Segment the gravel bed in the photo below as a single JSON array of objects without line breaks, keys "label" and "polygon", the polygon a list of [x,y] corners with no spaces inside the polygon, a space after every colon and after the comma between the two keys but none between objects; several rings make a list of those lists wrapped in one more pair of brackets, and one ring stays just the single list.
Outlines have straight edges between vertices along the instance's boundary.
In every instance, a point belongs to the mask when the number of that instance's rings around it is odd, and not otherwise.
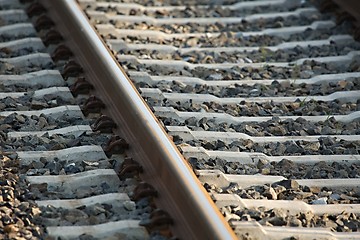
[{"label": "gravel bed", "polygon": [[233,132],[241,132],[255,137],[268,136],[300,136],[323,135],[360,135],[360,120],[358,119],[347,123],[336,121],[334,117],[330,117],[325,121],[314,122],[305,120],[306,119],[300,117],[295,120],[291,119],[281,120],[277,117],[275,117],[271,120],[264,122],[231,123],[231,124],[224,122],[219,123],[213,119],[208,119],[205,117],[199,120],[193,117],[187,119],[183,122],[172,118],[160,118],[166,126],[185,126],[194,131],[210,131]]},{"label": "gravel bed", "polygon": [[[165,237],[162,235],[161,235],[160,231],[157,230],[150,233],[149,234],[149,240],[168,240],[172,238]],[[99,238],[96,238],[92,236],[87,234],[82,234],[84,235],[79,236],[79,240],[99,240]],[[124,235],[122,234],[115,234],[115,235],[108,238],[106,239],[114,239],[112,238],[119,239],[124,238]]]},{"label": "gravel bed", "polygon": [[12,19],[5,20],[7,21],[3,20],[0,16],[0,27],[4,26],[18,23],[19,23],[23,21],[19,21],[16,19],[12,20]]},{"label": "gravel bed", "polygon": [[[109,141],[110,135],[91,133],[89,134],[85,133],[80,136],[76,137],[73,135],[56,135],[50,136],[46,133],[40,137],[36,136],[27,136],[15,139],[9,138],[1,142],[1,147],[5,152],[24,151],[42,151],[59,150],[78,146],[93,145],[99,145],[99,143],[105,143]],[[38,161],[34,161],[21,169],[21,174],[30,176],[39,175],[64,175],[99,169],[110,169],[118,166],[118,161],[114,159],[112,160],[100,160],[95,162],[84,160],[77,163],[72,163],[64,161],[60,159],[49,160],[43,157]],[[31,192],[27,198],[34,200],[37,199],[60,199],[83,198],[95,195],[110,193],[112,191],[105,181],[101,186],[94,187],[90,186],[81,187],[71,192],[65,191],[64,187],[52,188],[47,186],[47,184],[41,184],[31,185]],[[137,184],[137,180],[132,178],[128,178],[120,182],[119,192],[132,192]],[[12,157],[16,158],[17,154],[13,152]]]},{"label": "gravel bed", "polygon": [[353,33],[353,28],[354,28],[351,22],[345,22],[340,25],[337,25],[328,29],[329,28],[323,29],[306,29],[304,32],[290,35],[290,37],[286,40],[289,41],[303,41],[320,40],[327,39],[333,35],[338,35],[347,34],[352,35]]},{"label": "gravel bed", "polygon": [[27,92],[27,94],[21,97],[17,98],[7,97],[3,99],[1,99],[0,106],[0,111],[23,111],[38,110],[60,106],[67,105],[74,105],[75,103],[75,99],[64,99],[53,94],[46,95],[43,99],[35,99],[31,98],[32,94],[31,92]]},{"label": "gravel bed", "polygon": [[20,39],[33,37],[37,37],[36,33],[32,33],[24,35],[23,34],[19,34],[14,36],[15,35],[10,35],[5,33],[1,35],[0,36],[0,42],[6,42]]},{"label": "gravel bed", "polygon": [[[355,232],[359,230],[360,223],[358,214],[342,213],[338,215],[315,215],[311,212],[301,213],[294,215],[290,215],[286,210],[278,209],[265,209],[264,207],[244,209],[237,206],[226,206],[221,209],[222,213],[229,219],[244,221],[258,221],[261,225],[272,226],[312,227],[329,227],[332,231],[345,232]],[[226,189],[220,189],[212,185],[205,184],[205,188],[211,192],[219,193],[223,192],[236,194],[245,199],[257,199],[300,200],[310,204],[347,204],[352,203],[359,204],[360,192],[341,190],[333,190],[325,188],[314,188],[305,186],[301,186],[294,180],[285,180],[270,185],[254,186],[249,188],[243,189],[233,183]]]},{"label": "gravel bed", "polygon": [[204,186],[209,193],[225,193],[238,195],[244,199],[252,199],[289,200],[300,200],[308,204],[314,205],[323,204],[356,204],[360,203],[360,192],[358,191],[342,189],[343,190],[335,189],[329,189],[325,187],[321,188],[317,187],[300,186],[296,180],[283,180],[272,184],[252,186],[247,188],[241,188],[237,183],[232,183],[227,187],[223,189],[216,186],[205,183]]},{"label": "gravel bed", "polygon": [[[31,185],[31,196],[33,200],[39,200],[39,199],[43,200],[66,199],[80,199],[102,194],[115,193],[110,187],[108,183],[102,182],[100,186],[91,186],[90,184],[86,186],[82,186],[77,188],[72,191],[66,190],[61,186],[56,187],[48,186],[46,183],[42,184],[37,184]],[[126,178],[120,182],[119,188],[116,192],[128,193],[133,192],[138,183],[138,180],[134,178]]]},{"label": "gravel bed", "polygon": [[72,117],[65,114],[57,118],[56,118],[42,114],[39,116],[33,115],[31,117],[15,113],[14,113],[4,117],[0,117],[0,131],[6,133],[10,131],[45,131],[77,125],[87,125],[91,123],[88,120],[77,117]]},{"label": "gravel bed", "polygon": [[246,66],[242,67],[236,66],[226,69],[220,69],[201,67],[196,67],[191,69],[185,65],[181,71],[170,67],[163,67],[159,65],[134,64],[126,61],[119,61],[126,70],[134,70],[142,72],[147,72],[151,75],[155,76],[159,75],[195,77],[207,80],[250,80],[273,79],[292,79],[296,78],[307,79],[311,78],[317,75],[328,74],[334,74],[360,71],[360,66],[358,61],[354,60],[350,65],[331,66],[327,64],[314,61],[306,61],[302,64],[289,67],[279,67],[268,65],[258,68],[253,68],[250,66]]},{"label": "gravel bed", "polygon": [[339,215],[331,215],[327,214],[321,215],[315,215],[310,212],[302,213],[294,215],[290,215],[283,210],[279,209],[266,209],[262,207],[259,208],[243,209],[233,206],[228,206],[221,209],[221,212],[226,216],[235,220],[246,221],[256,221],[262,225],[267,226],[280,226],[301,227],[305,227],[328,228],[334,232],[357,232],[360,227],[359,214],[347,213],[343,213]]},{"label": "gravel bed", "polygon": [[[347,34],[351,31],[350,27],[339,27],[337,26],[329,29],[308,29],[301,33],[293,34],[287,39],[284,39],[280,37],[267,35],[262,35],[245,37],[236,35],[236,33],[231,31],[223,32],[218,36],[211,36],[211,35],[200,37],[193,37],[170,39],[148,39],[148,37],[134,36],[122,37],[118,38],[128,43],[137,44],[147,44],[151,43],[153,44],[170,45],[181,48],[192,47],[245,47],[268,46],[275,46],[284,42],[297,41],[301,41],[322,40],[327,39],[331,36],[337,34]],[[104,36],[105,39],[117,39],[117,37],[111,34],[109,34]]]},{"label": "gravel bed", "polygon": [[31,47],[25,47],[27,48],[20,49],[16,51],[12,51],[11,49],[7,48],[0,48],[0,58],[8,58],[20,56],[27,55],[37,52]]},{"label": "gravel bed", "polygon": [[86,161],[84,160],[80,162],[74,162],[70,163],[56,158],[53,160],[49,161],[45,158],[40,158],[40,161],[34,161],[30,164],[22,168],[21,172],[28,176],[45,175],[65,175],[74,174],[87,171],[101,169],[110,169],[114,167],[115,161],[103,160],[99,160],[94,162],[92,161]]},{"label": "gravel bed", "polygon": [[[174,0],[146,0],[116,0],[112,2],[127,3],[136,3],[145,6],[167,6],[172,5],[170,6],[195,5],[209,5],[209,1],[207,0],[198,0],[200,1],[194,0],[180,0],[182,1]],[[222,0],[221,2],[215,1],[210,2],[210,4],[214,5],[218,4],[225,5],[231,5],[240,2],[244,2],[255,1],[253,0]],[[105,2],[108,0],[101,0],[99,2]]]},{"label": "gravel bed", "polygon": [[270,85],[266,85],[259,83],[253,85],[241,84],[237,84],[226,86],[213,86],[197,84],[193,86],[175,80],[171,82],[166,81],[162,81],[151,86],[144,82],[136,82],[135,84],[137,88],[151,88],[155,87],[160,89],[163,92],[168,92],[206,94],[210,94],[220,98],[227,97],[225,98],[234,97],[274,97],[303,96],[324,96],[339,91],[349,91],[360,90],[360,78],[354,78],[348,81],[342,80],[337,82],[333,82],[317,84],[307,84],[305,83],[297,84],[296,80],[283,82],[273,81]]},{"label": "gravel bed", "polygon": [[[313,165],[301,164],[288,160],[286,156],[315,155],[360,155],[360,141],[347,141],[329,137],[320,137],[316,142],[309,142],[304,140],[266,143],[257,143],[247,139],[226,142],[221,140],[193,140],[185,141],[175,134],[173,139],[176,145],[188,145],[216,151],[250,152],[263,153],[269,156],[284,156],[280,162],[273,162],[259,159],[257,164],[242,164],[238,162],[228,162],[222,158],[198,159],[191,156],[188,160],[194,169],[220,169],[223,173],[249,175],[257,174],[283,176],[289,179],[269,185],[262,185],[242,188],[234,182],[223,189],[205,182],[204,187],[211,193],[235,194],[245,199],[299,200],[309,204],[360,204],[360,190],[336,189],[301,186],[293,179],[305,179],[360,178],[360,168],[358,163],[340,163],[318,162]],[[241,37],[241,31],[260,31],[265,28],[278,28],[296,25],[307,25],[317,20],[329,19],[329,17],[315,15],[307,19],[303,17],[279,18],[271,20],[260,20],[253,23],[241,22],[234,24],[220,24],[202,25],[194,23],[186,24],[147,25],[143,23],[132,23],[112,22],[116,28],[160,31],[166,33],[221,32],[220,36],[191,37],[173,40],[159,39],[149,39],[145,36],[120,38],[127,43],[138,44],[146,44],[150,43],[172,45],[180,48],[191,47],[229,47],[260,46],[260,51],[243,53],[237,52],[231,54],[210,52],[181,54],[177,52],[168,54],[144,50],[132,51],[122,50],[119,54],[135,55],[140,59],[180,60],[191,63],[233,63],[282,62],[293,61],[301,58],[345,55],[351,51],[360,49],[358,44],[341,47],[332,44],[320,47],[296,48],[271,52],[263,46],[274,46],[284,42],[327,39],[334,34],[349,34],[353,26],[348,22],[330,29],[307,29],[304,33],[294,34],[287,38],[267,36]],[[198,120],[194,117],[183,120],[164,118],[160,119],[167,126],[186,126],[194,131],[239,132],[258,137],[267,136],[350,135],[359,135],[360,120],[355,120],[346,124],[336,121],[331,115],[345,115],[360,110],[359,103],[343,103],[338,101],[322,102],[311,100],[282,103],[248,103],[244,101],[238,104],[219,104],[214,102],[194,103],[190,100],[182,103],[166,99],[157,100],[152,98],[146,98],[148,105],[172,107],[182,112],[210,112],[227,113],[234,117],[254,116],[272,116],[272,120],[259,123],[251,122],[235,124],[220,123],[204,118]],[[196,77],[206,80],[245,80],[310,78],[318,75],[360,71],[357,60],[346,66],[333,67],[329,64],[307,61],[303,64],[289,67],[277,67],[267,66],[257,69],[250,67],[235,67],[224,70],[198,67],[193,69],[185,67],[181,70],[169,67],[154,66],[121,62],[126,70],[143,71],[155,76],[175,76]],[[198,85],[192,86],[176,82],[160,82],[150,86],[145,83],[136,83],[137,88],[157,88],[164,92],[208,94],[221,98],[228,97],[238,97],[323,96],[339,91],[359,90],[358,78],[353,81],[340,81],[335,83],[313,84],[299,84],[294,81],[280,83],[276,80],[270,85],[256,84],[252,86],[242,85],[220,87]],[[259,208],[253,209],[243,209],[235,204],[220,209],[228,221],[256,221],[265,226],[324,227],[336,232],[356,232],[360,227],[359,214],[317,215],[307,211],[292,216],[284,210]],[[132,9],[130,15],[145,15],[160,18],[171,17],[230,16],[231,11],[218,11],[214,5],[205,10],[189,7],[183,11],[162,11],[152,12]],[[277,116],[329,116],[324,122],[310,122],[300,117],[295,120],[288,119],[281,121]],[[158,6],[163,5],[182,5],[183,1],[166,0],[162,2],[138,0],[138,3]],[[115,35],[109,34],[106,39],[116,39]],[[197,1],[193,4],[209,4],[209,2]],[[244,14],[251,14],[256,12],[244,12]]]},{"label": "gravel bed", "polygon": [[[279,37],[266,35],[251,36],[247,37],[236,36],[234,32],[225,32],[227,33],[222,33],[218,36],[189,37],[172,39],[149,39],[146,37],[131,36],[118,38],[128,43],[137,44],[147,44],[151,43],[153,44],[170,45],[181,48],[192,47],[248,47],[252,47],[260,45],[265,46],[274,46],[279,44],[283,42],[283,39]],[[105,39],[118,39],[111,34],[104,36]]]},{"label": "gravel bed", "polygon": [[37,225],[34,218],[40,213],[40,209],[36,207],[35,203],[27,198],[29,191],[25,181],[19,177],[18,171],[19,171],[17,159],[13,159],[1,154],[0,165],[1,163],[0,173],[0,190],[1,194],[0,209],[0,234],[3,239],[39,239],[43,236],[44,230],[41,225]]},{"label": "gravel bed", "polygon": [[360,178],[360,165],[357,163],[347,164],[335,162],[330,163],[323,161],[317,162],[313,165],[294,162],[285,158],[278,162],[265,160],[266,159],[258,159],[258,164],[243,164],[239,162],[226,161],[225,159],[219,158],[211,158],[207,159],[191,157],[188,160],[193,168],[199,170],[219,170],[226,174],[252,175],[257,174],[277,176],[282,176],[288,179],[318,179],[349,178]]},{"label": "gravel bed", "polygon": [[25,74],[30,72],[34,72],[42,70],[49,70],[54,69],[55,66],[54,63],[50,62],[49,63],[41,65],[41,66],[36,65],[32,65],[24,67],[18,67],[12,64],[8,63],[2,63],[0,66],[0,75],[20,75]]},{"label": "gravel bed", "polygon": [[[205,32],[209,33],[224,32],[232,31],[233,32],[256,31],[260,31],[269,28],[279,28],[293,26],[299,26],[310,25],[312,22],[327,19],[319,15],[312,15],[311,17],[299,16],[291,16],[284,18],[280,17],[273,19],[262,19],[249,22],[242,20],[241,23],[232,23],[226,24],[218,22],[214,24],[208,24],[206,25],[197,23],[175,24],[167,24],[157,25],[146,23],[133,23],[121,21],[111,20],[109,21],[118,29],[123,29],[146,30],[154,30],[159,31],[170,34],[179,33],[186,33]],[[98,24],[102,24],[102,21],[99,21]]]},{"label": "gravel bed", "polygon": [[[21,84],[16,83],[11,85],[8,85],[6,86],[0,83],[0,92],[30,92],[30,93],[34,91],[46,88],[44,85],[40,84],[36,84],[29,86]],[[66,84],[68,84],[68,83],[64,83],[64,86],[59,86],[61,87],[65,87]]]},{"label": "gravel bed", "polygon": [[207,51],[197,52],[199,51],[188,52],[183,54],[177,51],[170,53],[147,49],[129,50],[119,50],[119,54],[131,55],[135,56],[139,59],[175,60],[180,60],[196,64],[200,63],[204,64],[215,63],[248,63],[271,62],[291,62],[303,58],[310,58],[345,55],[352,51],[356,51],[360,49],[360,43],[355,42],[351,47],[345,46],[337,46],[334,44],[318,47],[316,46],[303,48],[298,46],[292,49],[272,51],[266,48],[260,48],[259,51],[245,52],[233,51],[235,52],[221,52]]},{"label": "gravel bed", "polygon": [[291,11],[296,9],[290,9],[285,6],[276,5],[258,6],[250,8],[240,8],[236,10],[232,10],[228,8],[224,8],[218,5],[210,5],[201,7],[197,6],[188,6],[184,9],[164,10],[158,10],[154,11],[145,9],[132,9],[128,12],[129,11],[124,11],[119,7],[98,7],[94,10],[99,11],[106,12],[110,14],[114,14],[121,15],[126,14],[140,16],[147,16],[157,18],[181,18],[210,17],[246,17],[244,16],[260,13],[273,13]]},{"label": "gravel bed", "polygon": [[143,199],[137,202],[125,201],[122,205],[116,204],[118,206],[114,206],[107,204],[96,204],[92,206],[85,206],[74,209],[68,209],[56,208],[52,206],[40,207],[42,212],[40,216],[39,223],[44,223],[49,226],[60,226],[83,225],[92,225],[105,223],[110,221],[129,220],[141,220],[149,217],[150,213],[152,210],[147,199]]},{"label": "gravel bed", "polygon": [[[113,192],[132,193],[139,183],[139,179],[135,177],[120,180],[120,185],[111,190],[111,183],[104,182],[96,188],[90,183],[85,183],[86,187],[80,187],[69,193],[63,186],[54,189],[46,183],[30,185],[26,180],[27,176],[62,175],[72,174],[99,169],[114,169],[118,173],[119,159],[102,160],[92,162],[93,159],[79,159],[80,163],[66,163],[60,159],[49,160],[43,157],[25,167],[21,166],[16,151],[44,151],[59,150],[73,147],[90,145],[95,146],[105,145],[109,140],[111,134],[104,134],[87,132],[79,136],[69,135],[54,135],[50,137],[48,133],[39,136],[27,136],[19,138],[11,138],[6,134],[10,131],[46,131],[76,125],[86,125],[94,121],[72,116],[65,111],[62,116],[55,118],[43,114],[39,116],[28,116],[17,114],[12,114],[6,117],[0,117],[0,145],[1,153],[6,153],[9,157],[1,156],[0,193],[0,239],[51,239],[46,232],[45,226],[91,225],[126,219],[147,220],[153,208],[150,201],[141,200],[136,203],[129,201],[125,202],[122,208],[115,209],[109,204],[98,204],[92,207],[86,207],[82,206],[74,210],[56,209],[50,206],[37,208],[34,200],[42,199],[44,200],[81,198]],[[40,99],[35,100],[33,96],[34,90],[42,89],[42,86],[6,86],[0,85],[0,92],[27,92],[25,96],[18,98],[7,97],[0,100],[0,111],[22,111],[39,110],[66,105],[78,105],[85,100],[73,99],[69,100],[59,97],[57,93],[47,95]],[[56,65],[41,58],[40,64],[32,63],[20,68],[5,62],[0,64],[0,75],[19,75],[46,69],[63,69],[65,61],[57,61]],[[0,48],[0,58],[12,58],[37,52],[30,46],[16,51],[6,48]],[[28,37],[39,37],[35,34],[24,34],[16,37],[4,34],[0,36],[0,43]],[[154,230],[149,239],[164,239]],[[82,235],[78,239],[96,239],[88,235]],[[114,239],[125,237],[117,235]],[[115,174],[113,180],[117,180]],[[50,51],[53,46],[45,52]],[[33,62],[31,58],[28,62]]]},{"label": "gravel bed", "polygon": [[[103,134],[91,133],[85,133],[78,137],[76,137],[73,135],[59,135],[55,134],[51,136],[46,132],[43,136],[26,136],[19,138],[9,138],[5,137],[4,141],[1,141],[0,145],[3,151],[43,151],[58,150],[77,146],[92,145],[99,145],[99,143],[107,143],[109,140],[109,136]],[[6,134],[0,132],[2,136]]]},{"label": "gravel bed", "polygon": [[7,4],[0,6],[0,10],[13,10],[18,9],[20,8],[12,6],[9,4],[5,5]]},{"label": "gravel bed", "polygon": [[201,104],[194,103],[190,100],[182,103],[168,100],[161,100],[149,98],[145,98],[150,107],[155,106],[172,107],[177,110],[185,112],[198,112],[221,113],[226,113],[235,117],[242,117],[247,116],[251,117],[266,116],[318,116],[323,115],[327,116],[336,115],[347,115],[354,111],[360,111],[360,107],[358,103],[340,103],[336,100],[331,102],[324,102],[311,100],[307,102],[298,101],[286,103],[279,103],[269,102],[265,103],[243,102],[236,104],[221,104],[214,102],[205,102]]},{"label": "gravel bed", "polygon": [[[286,156],[317,155],[353,155],[360,155],[360,141],[353,141],[337,140],[331,137],[319,137],[317,142],[309,142],[304,140],[294,141],[291,140],[283,142],[257,143],[249,139],[241,139],[230,142],[225,142],[221,140],[213,140],[209,141],[205,140],[190,140],[185,142],[191,146],[198,147],[202,147],[207,150],[218,151],[249,152],[260,152],[270,156]],[[174,139],[175,144],[180,144],[184,142],[180,137],[175,134]]]}]

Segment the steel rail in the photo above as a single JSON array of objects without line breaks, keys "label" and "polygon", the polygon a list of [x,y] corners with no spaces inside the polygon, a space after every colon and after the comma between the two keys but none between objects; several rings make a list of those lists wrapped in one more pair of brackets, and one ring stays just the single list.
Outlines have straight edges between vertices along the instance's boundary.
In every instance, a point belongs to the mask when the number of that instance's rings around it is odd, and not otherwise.
[{"label": "steel rail", "polygon": [[174,223],[171,229],[176,236],[182,239],[236,239],[236,236],[215,205],[183,157],[169,138],[153,114],[142,99],[131,82],[104,43],[89,23],[86,17],[74,0],[49,1],[43,0],[41,2],[47,9],[54,22],[73,52],[77,61],[82,64],[85,76],[94,86],[97,94],[101,96],[107,107],[104,113],[112,117],[121,129],[116,130],[118,134],[125,137],[132,147],[129,152],[144,168],[144,172],[141,176],[143,180],[155,186],[159,193],[156,203],[169,213],[174,219]]},{"label": "steel rail", "polygon": [[360,1],[356,0],[333,0],[334,2],[344,10],[355,18],[358,24],[360,24]]}]

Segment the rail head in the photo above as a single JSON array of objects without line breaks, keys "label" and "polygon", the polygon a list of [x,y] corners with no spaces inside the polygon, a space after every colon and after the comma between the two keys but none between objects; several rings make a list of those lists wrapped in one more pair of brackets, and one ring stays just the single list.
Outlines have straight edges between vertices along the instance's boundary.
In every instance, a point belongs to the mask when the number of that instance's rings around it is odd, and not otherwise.
[{"label": "rail head", "polygon": [[90,24],[75,0],[48,1],[42,0],[41,2],[47,9],[58,29],[63,33],[64,38],[75,54],[77,60],[83,64],[85,76],[95,87],[96,93],[101,95],[107,107],[105,113],[112,117],[121,128],[118,133],[126,138],[133,147],[129,153],[142,164],[145,169],[142,179],[155,186],[159,193],[159,197],[156,201],[177,220],[172,227],[174,234],[181,239],[237,239],[234,233],[206,192],[188,164],[177,149],[146,104],[109,50]]}]

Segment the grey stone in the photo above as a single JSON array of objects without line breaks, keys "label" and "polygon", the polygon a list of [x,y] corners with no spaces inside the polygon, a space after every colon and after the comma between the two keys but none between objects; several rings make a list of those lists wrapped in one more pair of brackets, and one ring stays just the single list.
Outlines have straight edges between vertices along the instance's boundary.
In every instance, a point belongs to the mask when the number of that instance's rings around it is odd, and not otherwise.
[{"label": "grey stone", "polygon": [[136,206],[136,204],[132,201],[125,201],[123,204],[124,208],[129,211],[131,211],[135,210]]},{"label": "grey stone", "polygon": [[279,185],[285,187],[287,189],[299,189],[299,185],[297,181],[293,180],[284,180],[277,182],[273,183],[273,186],[277,186]]},{"label": "grey stone", "polygon": [[77,173],[81,171],[79,167],[74,164],[76,163],[73,163],[66,165],[64,168],[65,173],[68,174],[73,174]]},{"label": "grey stone", "polygon": [[50,172],[51,175],[58,175],[61,169],[62,169],[62,165],[58,162],[54,161],[50,161],[46,166],[46,168],[48,168]]},{"label": "grey stone", "polygon": [[325,197],[323,197],[312,201],[311,204],[316,205],[326,205],[327,203],[327,199],[329,198]]},{"label": "grey stone", "polygon": [[271,187],[267,188],[263,193],[263,195],[269,199],[276,200],[277,198],[277,194],[273,188]]}]

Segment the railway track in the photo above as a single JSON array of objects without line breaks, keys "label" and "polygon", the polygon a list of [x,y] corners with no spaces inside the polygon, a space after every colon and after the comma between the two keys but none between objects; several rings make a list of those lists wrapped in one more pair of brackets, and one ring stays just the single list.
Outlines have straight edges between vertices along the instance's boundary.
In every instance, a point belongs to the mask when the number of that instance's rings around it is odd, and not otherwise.
[{"label": "railway track", "polygon": [[157,230],[147,230],[152,222],[153,214],[162,214],[160,209],[155,211],[151,198],[142,198],[143,190],[152,191],[148,196],[156,194],[151,187],[137,178],[142,166],[127,155],[128,142],[111,131],[116,124],[108,117],[100,113],[100,109],[103,104],[90,92],[91,86],[86,80],[81,66],[75,60],[72,53],[66,45],[65,37],[54,28],[54,24],[43,6],[36,3],[26,3],[22,4],[18,1],[0,1],[1,37],[0,49],[1,59],[0,81],[1,85],[0,101],[1,143],[1,227],[0,234],[2,239],[162,239]]},{"label": "railway track", "polygon": [[142,1],[119,3],[100,1],[79,1],[88,17],[125,69],[143,97],[172,137],[177,146],[192,166],[203,185],[239,237],[245,239],[276,239],[290,237],[305,239],[342,239],[359,238],[358,230],[358,163],[359,157],[358,116],[358,43],[349,34],[351,29],[346,23],[338,26],[331,16],[320,13],[311,3],[300,1],[244,1],[200,3],[161,1]]},{"label": "railway track", "polygon": [[[145,238],[164,239],[176,236],[182,239],[360,239],[359,228],[359,173],[360,145],[359,128],[360,44],[352,37],[353,25],[347,21],[337,24],[333,15],[319,12],[312,2],[287,0],[255,1],[123,1],[80,0],[24,2],[1,0],[0,4],[1,60],[1,110],[2,192],[17,191],[2,211],[3,232],[11,236],[78,238],[88,239],[109,237],[141,239]],[[26,214],[16,214],[17,208]],[[5,216],[13,219],[5,222]]]}]

